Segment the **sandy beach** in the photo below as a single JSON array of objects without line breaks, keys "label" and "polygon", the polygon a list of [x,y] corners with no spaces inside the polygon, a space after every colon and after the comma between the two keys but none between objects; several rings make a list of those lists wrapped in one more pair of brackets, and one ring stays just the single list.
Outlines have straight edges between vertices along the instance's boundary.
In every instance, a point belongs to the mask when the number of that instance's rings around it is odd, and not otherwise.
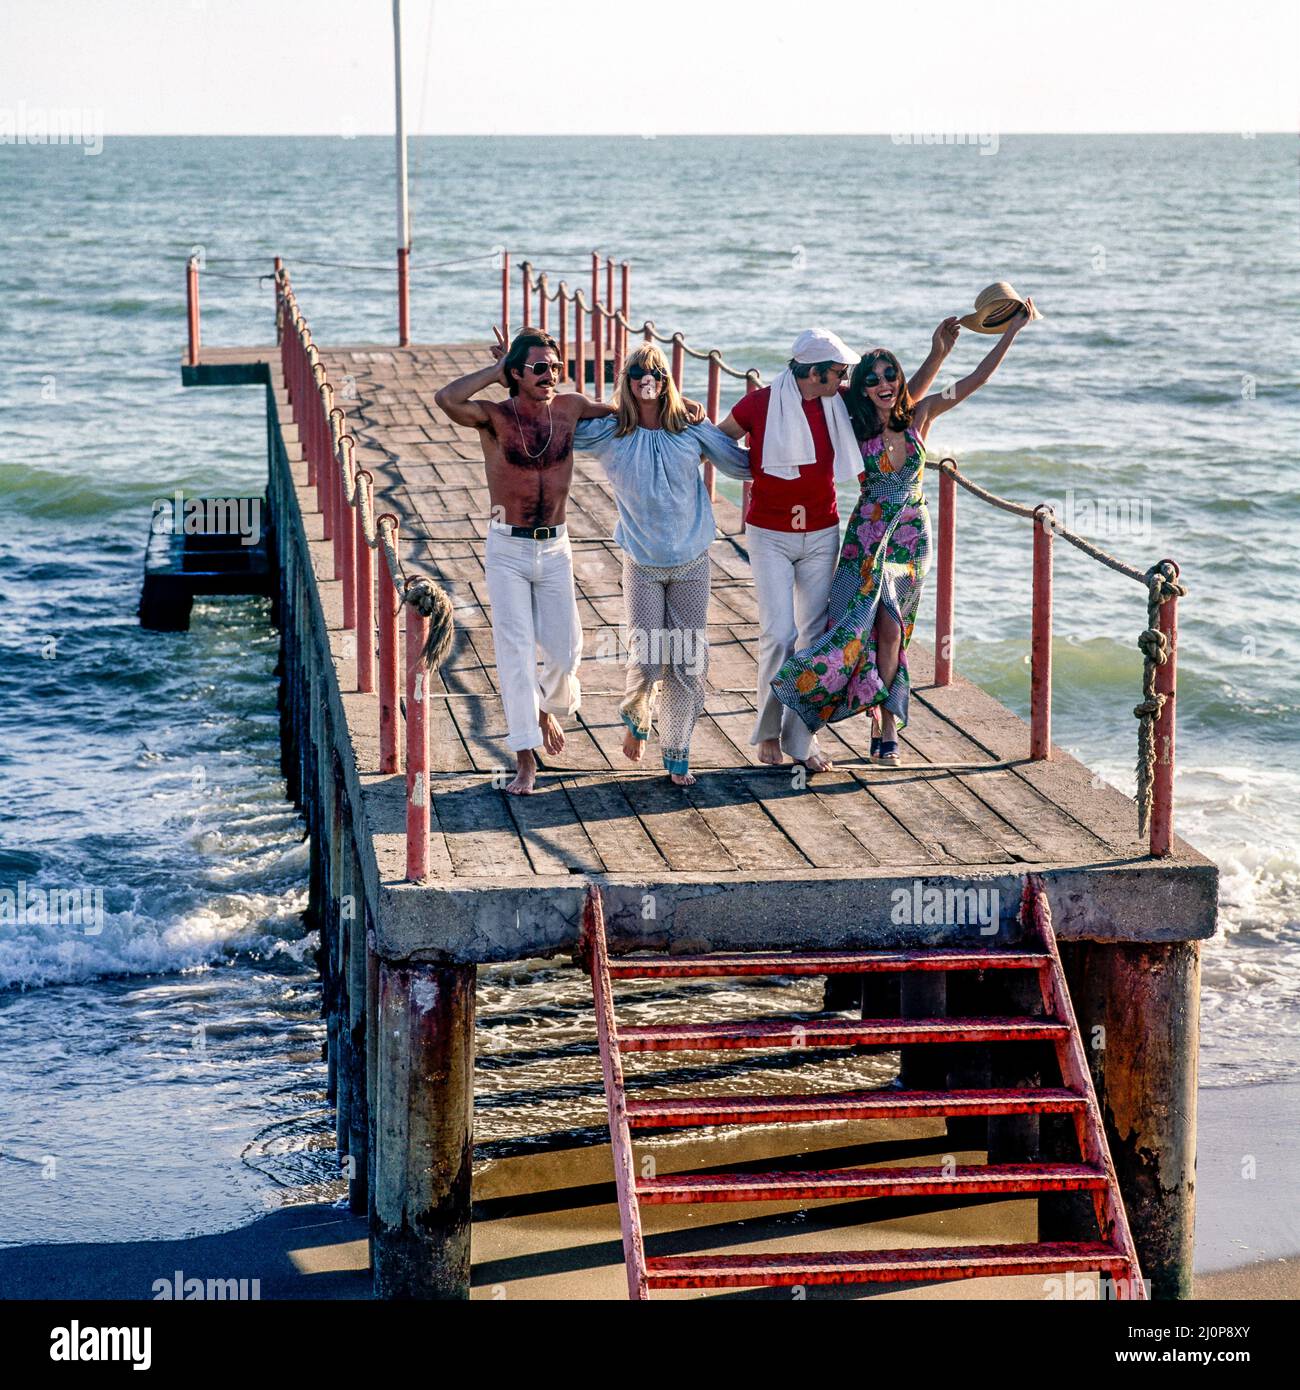
[{"label": "sandy beach", "polygon": [[[249,1280],[261,1299],[368,1299],[371,1295],[364,1220],[319,1203],[287,1207],[234,1230],[180,1240],[13,1246],[0,1251],[0,1296],[10,1299],[152,1299],[159,1281],[174,1289],[178,1270],[184,1278]],[[1300,1297],[1300,1225],[1286,1194],[1295,1191],[1300,1083],[1200,1092],[1195,1298],[1278,1301]],[[489,1165],[476,1182],[473,1295],[477,1299],[618,1299],[626,1296],[608,1150],[602,1147],[505,1160]],[[762,1249],[765,1237],[786,1247],[824,1248],[829,1236],[839,1245],[939,1244],[1034,1238],[1033,1203],[1014,1201],[957,1209],[931,1208],[877,1221],[868,1233],[855,1230],[863,1209],[821,1206],[798,1216],[791,1207],[746,1207],[743,1221],[718,1223],[672,1208],[649,1209],[648,1236],[670,1239],[674,1249],[719,1248],[746,1250]],[[890,1289],[809,1290],[810,1298],[1039,1299],[1062,1296],[1039,1279],[993,1279]],[[938,1122],[920,1122],[903,1143],[920,1153],[942,1138]],[[673,1169],[704,1162],[701,1140],[674,1146]],[[723,1291],[721,1297],[789,1299],[789,1290]],[[846,1136],[822,1133],[818,1147]],[[717,1148],[708,1149],[708,1162],[721,1161]],[[657,1297],[698,1297],[687,1291]],[[1077,1284],[1070,1296],[1087,1297]],[[770,1142],[763,1153],[778,1156]]]}]

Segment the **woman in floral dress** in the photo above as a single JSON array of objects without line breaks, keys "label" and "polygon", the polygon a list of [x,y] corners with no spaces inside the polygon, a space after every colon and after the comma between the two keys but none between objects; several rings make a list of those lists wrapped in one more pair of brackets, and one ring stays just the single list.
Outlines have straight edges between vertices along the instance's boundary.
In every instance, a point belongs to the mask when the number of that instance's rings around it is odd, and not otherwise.
[{"label": "woman in floral dress", "polygon": [[879,723],[871,742],[872,762],[899,765],[897,730],[907,725],[909,680],[906,656],[931,555],[931,527],[923,487],[926,436],[934,419],[970,396],[989,379],[1032,312],[1031,299],[979,365],[946,394],[931,394],[914,404],[898,359],[885,349],[870,350],[854,368],[846,399],[864,460],[861,494],[846,531],[830,593],[828,627],[822,639],[787,659],[771,685],[776,695],[813,729],[868,710]]}]

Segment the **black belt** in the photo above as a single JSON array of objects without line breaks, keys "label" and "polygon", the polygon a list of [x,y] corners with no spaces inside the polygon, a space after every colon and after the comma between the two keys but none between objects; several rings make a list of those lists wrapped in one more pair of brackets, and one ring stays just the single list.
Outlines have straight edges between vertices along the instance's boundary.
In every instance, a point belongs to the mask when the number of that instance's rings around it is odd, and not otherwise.
[{"label": "black belt", "polygon": [[511,526],[510,530],[511,536],[542,540],[557,538],[561,527],[557,526],[525,527]]}]

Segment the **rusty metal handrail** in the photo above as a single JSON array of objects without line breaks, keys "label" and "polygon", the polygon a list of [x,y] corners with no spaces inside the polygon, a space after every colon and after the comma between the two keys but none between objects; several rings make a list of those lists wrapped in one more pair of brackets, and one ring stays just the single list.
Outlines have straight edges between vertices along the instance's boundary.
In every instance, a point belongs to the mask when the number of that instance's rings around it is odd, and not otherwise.
[{"label": "rusty metal handrail", "polygon": [[[665,337],[650,318],[633,324],[629,313],[630,262],[620,261],[620,304],[614,307],[614,259],[591,252],[591,296],[561,280],[552,292],[549,287],[551,277],[546,271],[536,272],[531,260],[520,263],[523,327],[531,326],[535,294],[537,327],[549,332],[549,305],[557,304],[559,343],[563,374],[568,374],[570,345],[574,353],[574,375],[585,385],[586,369],[582,315],[589,316],[593,390],[596,400],[604,400],[606,354],[610,357],[616,381],[628,352],[629,335],[636,333],[646,340],[672,345],[671,373],[679,392],[682,388],[686,356],[708,363],[706,417],[716,424],[721,410],[721,375],[745,381],[747,394],[761,388],[763,378],[757,369],[740,369],[726,362],[717,349],[701,350],[690,346],[680,332]],[[501,254],[502,293],[501,336],[510,340],[511,258],[507,250]],[[711,500],[717,495],[714,463],[706,460],[704,468],[705,485]],[[749,511],[750,483],[742,487],[742,517]],[[573,306],[573,338],[570,344],[568,309]],[[604,301],[599,297],[602,268],[606,287]]]},{"label": "rusty metal handrail", "polygon": [[1033,591],[1031,629],[1031,688],[1030,759],[1043,761],[1051,757],[1053,537],[1058,536],[1116,573],[1142,584],[1148,591],[1147,625],[1137,641],[1144,660],[1143,697],[1133,710],[1140,722],[1137,795],[1139,836],[1147,836],[1152,857],[1168,856],[1172,841],[1177,623],[1177,600],[1186,594],[1177,563],[1168,557],[1144,571],[1122,561],[1061,524],[1048,503],[1031,506],[999,496],[965,477],[950,456],[937,463],[940,474],[936,600],[935,685],[946,686],[952,679],[953,643],[956,485],[962,487],[988,505],[1033,523]]}]

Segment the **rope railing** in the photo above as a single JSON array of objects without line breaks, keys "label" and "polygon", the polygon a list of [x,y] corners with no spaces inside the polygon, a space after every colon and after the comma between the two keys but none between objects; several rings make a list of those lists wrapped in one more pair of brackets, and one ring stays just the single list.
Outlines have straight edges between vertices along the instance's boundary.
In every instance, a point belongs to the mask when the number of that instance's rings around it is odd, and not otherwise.
[{"label": "rope railing", "polygon": [[1030,757],[1035,761],[1051,757],[1053,537],[1057,536],[1117,574],[1142,584],[1148,594],[1146,627],[1136,640],[1143,657],[1143,697],[1133,710],[1139,721],[1136,798],[1139,836],[1148,838],[1150,853],[1159,858],[1170,854],[1172,838],[1177,622],[1177,600],[1187,593],[1175,561],[1165,558],[1145,571],[1128,564],[1061,524],[1049,504],[1027,505],[999,496],[964,477],[951,457],[939,461],[940,485],[936,597],[935,685],[946,686],[952,679],[956,486],[960,486],[988,505],[1033,523],[1033,603],[1031,625],[1031,692]]}]

